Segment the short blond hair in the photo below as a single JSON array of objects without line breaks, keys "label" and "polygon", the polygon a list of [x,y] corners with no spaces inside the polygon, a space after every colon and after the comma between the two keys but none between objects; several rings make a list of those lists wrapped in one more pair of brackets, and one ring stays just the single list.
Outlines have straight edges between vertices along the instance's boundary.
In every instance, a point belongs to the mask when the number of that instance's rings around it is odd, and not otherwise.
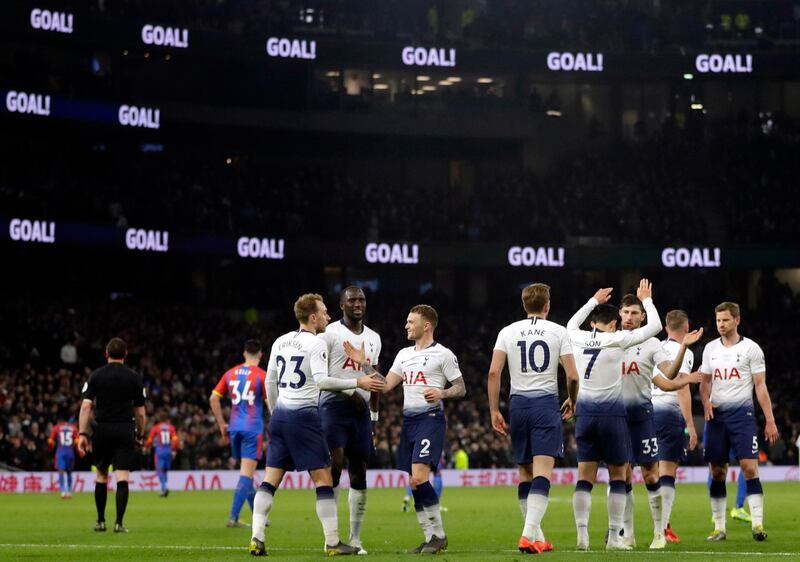
[{"label": "short blond hair", "polygon": [[671,330],[677,331],[683,328],[684,324],[688,321],[688,314],[684,311],[679,309],[675,309],[668,312],[665,318],[665,323],[667,328]]},{"label": "short blond hair", "polygon": [[414,305],[410,311],[410,313],[415,313],[421,316],[425,321],[430,322],[433,329],[435,329],[438,325],[438,314],[432,306],[424,304]]},{"label": "short blond hair", "polygon": [[721,303],[715,307],[715,313],[727,311],[735,318],[740,317],[740,306],[734,302],[726,301]]},{"label": "short blond hair", "polygon": [[323,302],[323,298],[321,295],[313,293],[308,293],[299,297],[294,304],[294,313],[297,320],[302,323],[307,323],[311,315],[317,313],[318,309],[318,302]]},{"label": "short blond hair", "polygon": [[550,286],[542,283],[534,283],[524,288],[522,292],[521,297],[525,311],[530,314],[540,313],[543,312],[546,305],[550,300]]}]

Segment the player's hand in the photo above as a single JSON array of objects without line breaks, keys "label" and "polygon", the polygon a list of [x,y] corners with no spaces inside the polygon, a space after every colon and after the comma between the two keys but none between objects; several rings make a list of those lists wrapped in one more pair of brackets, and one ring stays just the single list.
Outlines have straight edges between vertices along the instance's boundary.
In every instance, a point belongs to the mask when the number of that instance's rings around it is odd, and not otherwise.
[{"label": "player's hand", "polygon": [[770,444],[774,444],[777,440],[778,436],[778,432],[777,427],[774,421],[768,421],[765,426],[765,437]]},{"label": "player's hand", "polygon": [[640,301],[644,301],[647,298],[652,298],[652,285],[648,279],[644,278],[640,281],[639,287],[637,289],[637,297]]},{"label": "player's hand", "polygon": [[228,424],[226,423],[219,426],[221,436],[224,442],[227,443],[229,439],[228,428]]},{"label": "player's hand", "polygon": [[385,379],[379,375],[372,375],[368,376],[362,376],[357,379],[357,387],[370,392],[380,392],[385,386]]},{"label": "player's hand", "polygon": [[92,451],[91,442],[86,435],[79,435],[78,442],[78,450],[82,457]]},{"label": "player's hand", "polygon": [[360,348],[355,347],[348,341],[346,339],[343,343],[343,347],[345,351],[349,358],[359,365],[363,365],[366,361],[366,355],[363,341]]},{"label": "player's hand", "polygon": [[573,416],[575,409],[574,405],[568,397],[561,406],[560,411],[561,409],[562,420],[568,420]]},{"label": "player's hand", "polygon": [[689,430],[689,437],[688,450],[694,450],[698,443],[698,436],[696,430],[690,427]]},{"label": "player's hand", "polygon": [[176,458],[177,454],[177,452],[176,451],[172,451],[171,455],[173,460]]},{"label": "player's hand", "polygon": [[442,391],[439,389],[430,388],[425,391],[423,395],[427,403],[434,403],[442,400]]},{"label": "player's hand", "polygon": [[492,429],[497,433],[504,436],[507,436],[507,432],[508,426],[502,415],[499,411],[490,411]]},{"label": "player's hand", "polygon": [[594,295],[594,299],[598,301],[599,304],[605,304],[610,298],[613,288],[602,288],[597,290],[597,291]]},{"label": "player's hand", "polygon": [[683,375],[682,376],[689,380],[689,384],[698,384],[702,382],[703,378],[703,374],[697,371],[692,373]]},{"label": "player's hand", "polygon": [[716,407],[710,401],[708,402],[703,404],[704,410],[704,415],[705,421],[709,421],[713,419],[714,418],[714,414],[713,409]]},{"label": "player's hand", "polygon": [[682,341],[683,345],[687,347],[695,344],[702,337],[703,331],[703,327],[688,333],[684,337]]}]

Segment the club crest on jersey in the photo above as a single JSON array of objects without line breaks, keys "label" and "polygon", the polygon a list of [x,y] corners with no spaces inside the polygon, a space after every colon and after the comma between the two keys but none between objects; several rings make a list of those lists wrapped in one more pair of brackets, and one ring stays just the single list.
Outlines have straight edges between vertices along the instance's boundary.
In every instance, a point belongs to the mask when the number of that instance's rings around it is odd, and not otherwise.
[{"label": "club crest on jersey", "polygon": [[403,383],[411,385],[418,384],[428,385],[425,375],[422,371],[413,372],[415,371],[403,371]]},{"label": "club crest on jersey", "polygon": [[639,375],[641,374],[639,368],[638,364],[635,360],[629,364],[622,362],[622,375],[633,375],[631,374]]},{"label": "club crest on jersey", "polygon": [[741,380],[740,374],[737,368],[733,367],[730,371],[726,368],[722,369],[717,368],[714,372],[713,380],[729,380],[735,378]]}]

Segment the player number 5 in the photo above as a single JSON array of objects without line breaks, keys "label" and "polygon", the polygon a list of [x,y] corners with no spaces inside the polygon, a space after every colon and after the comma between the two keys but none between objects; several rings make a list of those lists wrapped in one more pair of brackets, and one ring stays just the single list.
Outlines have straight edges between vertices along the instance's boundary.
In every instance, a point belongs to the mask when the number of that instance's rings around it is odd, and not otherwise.
[{"label": "player number 5", "polygon": [[759,446],[758,448],[757,436],[753,436],[752,451],[753,454],[756,454],[758,452]]}]

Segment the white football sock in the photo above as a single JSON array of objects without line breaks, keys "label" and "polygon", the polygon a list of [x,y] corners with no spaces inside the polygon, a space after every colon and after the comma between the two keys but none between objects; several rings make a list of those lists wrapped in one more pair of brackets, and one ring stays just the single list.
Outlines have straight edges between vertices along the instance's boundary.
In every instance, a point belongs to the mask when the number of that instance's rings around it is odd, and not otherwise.
[{"label": "white football sock", "polygon": [[350,487],[348,499],[350,519],[350,538],[349,542],[351,545],[355,542],[361,544],[360,534],[362,522],[366,511],[367,495],[367,490],[358,490]]},{"label": "white football sock", "polygon": [[263,542],[264,542],[266,522],[273,503],[273,494],[260,490],[258,490],[254,499],[254,503],[252,525],[252,536]]}]

